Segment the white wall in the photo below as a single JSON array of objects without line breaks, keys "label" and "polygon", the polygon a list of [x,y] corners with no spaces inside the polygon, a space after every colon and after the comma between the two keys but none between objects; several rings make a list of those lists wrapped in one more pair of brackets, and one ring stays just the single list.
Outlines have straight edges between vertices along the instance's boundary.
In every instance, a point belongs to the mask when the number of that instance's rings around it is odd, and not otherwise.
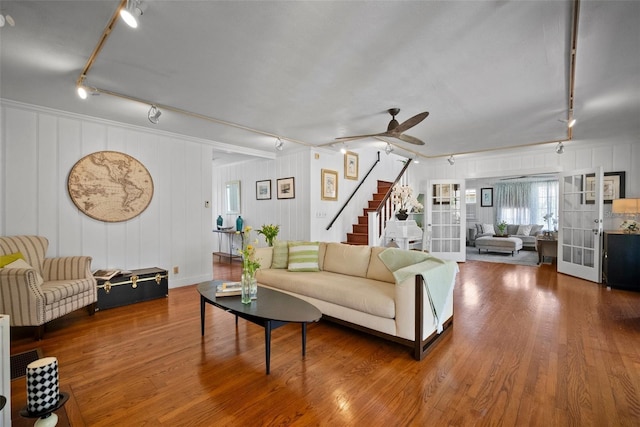
[{"label": "white wall", "polygon": [[[626,198],[640,198],[640,142],[637,135],[623,135],[609,140],[592,142],[578,141],[565,142],[565,152],[561,156],[555,153],[555,144],[542,145],[516,150],[507,150],[456,156],[456,162],[452,167],[445,158],[431,159],[420,164],[420,189],[425,189],[430,179],[454,178],[463,179],[474,179],[576,170],[601,166],[605,172],[626,171]],[[604,230],[617,229],[622,220],[611,212],[611,204],[605,204],[604,213]]]},{"label": "white wall", "polygon": [[[211,208],[204,208],[204,201],[211,199],[211,168],[212,148],[203,141],[92,118],[3,101],[2,105],[0,141],[0,206],[2,210],[0,235],[33,234],[46,236],[50,243],[47,256],[88,255],[93,257],[92,268],[106,268],[134,269],[157,266],[170,271],[169,287],[183,286],[212,278]],[[87,217],[75,207],[67,192],[67,176],[73,165],[85,155],[102,150],[120,151],[133,156],[146,166],[154,180],[154,195],[149,206],[141,215],[126,222],[106,223]],[[179,266],[179,275],[171,273],[174,266]]]},{"label": "white wall", "polygon": [[[344,155],[338,151],[303,148],[285,148],[275,160],[256,160],[228,165],[220,165],[214,161],[213,181],[214,199],[214,221],[221,212],[227,226],[235,223],[236,215],[224,216],[224,187],[227,180],[240,180],[242,187],[242,216],[246,224],[258,229],[263,224],[279,224],[281,230],[278,238],[283,240],[344,241],[347,233],[352,231],[352,225],[362,213],[375,190],[378,179],[393,181],[402,167],[399,156],[381,154],[381,161],[363,184],[357,194],[350,202],[330,230],[325,229],[361,180],[377,159],[377,150],[351,150],[359,155],[359,181],[344,178]],[[338,201],[321,200],[321,169],[329,169],[338,172]],[[295,177],[295,199],[278,200],[276,196],[276,179],[290,177]],[[272,200],[257,200],[255,198],[255,181],[272,179]],[[264,238],[260,237],[259,244],[265,246]]]},{"label": "white wall", "polygon": [[[225,215],[225,185],[227,181],[240,180],[241,184],[241,213],[245,226],[251,226],[255,229],[259,228],[264,224],[275,224],[280,225],[280,232],[278,238],[284,240],[305,240],[309,238],[309,201],[310,197],[308,177],[309,163],[309,149],[286,149],[274,160],[254,159],[232,164],[222,164],[218,161],[213,162],[212,184],[213,194],[213,225],[218,215],[222,215],[225,221],[225,225],[235,225],[237,215]],[[277,179],[293,177],[295,186],[295,197],[291,199],[277,199]],[[271,200],[256,200],[256,181],[271,180]],[[264,246],[264,238],[260,237],[260,243]]]}]

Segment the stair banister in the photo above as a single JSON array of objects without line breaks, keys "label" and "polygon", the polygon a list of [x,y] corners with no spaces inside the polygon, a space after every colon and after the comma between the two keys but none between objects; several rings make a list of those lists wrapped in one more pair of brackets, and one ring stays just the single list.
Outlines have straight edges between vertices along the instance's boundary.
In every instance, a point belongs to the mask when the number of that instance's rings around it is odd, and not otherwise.
[{"label": "stair banister", "polygon": [[378,150],[377,154],[377,158],[369,170],[358,184],[349,197],[334,217],[326,228],[326,231],[330,229],[354,196],[358,190],[375,167],[380,161],[380,153]]},{"label": "stair banister", "polygon": [[368,241],[370,246],[381,246],[382,235],[387,221],[390,219],[394,212],[393,211],[392,200],[391,195],[394,187],[400,180],[412,162],[411,159],[407,159],[404,166],[385,195],[375,212],[369,212],[368,217]]}]

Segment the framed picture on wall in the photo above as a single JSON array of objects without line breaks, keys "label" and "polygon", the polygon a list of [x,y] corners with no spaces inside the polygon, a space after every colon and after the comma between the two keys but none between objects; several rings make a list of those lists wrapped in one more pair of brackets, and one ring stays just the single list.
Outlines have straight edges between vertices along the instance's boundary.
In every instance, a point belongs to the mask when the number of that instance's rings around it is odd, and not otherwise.
[{"label": "framed picture on wall", "polygon": [[321,199],[326,200],[337,201],[338,197],[338,172],[333,170],[321,169]]},{"label": "framed picture on wall", "polygon": [[295,198],[295,181],[294,177],[287,178],[277,179],[277,199],[291,199]]},{"label": "framed picture on wall", "polygon": [[358,173],[359,163],[358,154],[351,152],[347,151],[344,155],[344,175],[346,179],[358,180]]},{"label": "framed picture on wall", "polygon": [[[620,172],[605,172],[603,179],[603,199],[605,204],[611,204],[614,199],[625,198],[625,171]],[[585,178],[585,204],[595,204],[595,174],[587,174]]]},{"label": "framed picture on wall", "polygon": [[481,207],[493,207],[493,188],[481,188]]},{"label": "framed picture on wall", "polygon": [[271,180],[263,180],[261,181],[256,181],[256,200],[271,200]]}]

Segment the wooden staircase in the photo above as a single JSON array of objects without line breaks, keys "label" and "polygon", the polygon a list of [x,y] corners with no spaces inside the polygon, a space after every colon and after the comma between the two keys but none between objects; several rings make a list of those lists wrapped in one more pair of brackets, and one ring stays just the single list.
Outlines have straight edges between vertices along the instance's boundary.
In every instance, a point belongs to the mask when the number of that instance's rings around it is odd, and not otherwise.
[{"label": "wooden staircase", "polygon": [[368,245],[368,213],[376,211],[384,197],[390,190],[392,183],[390,182],[377,180],[377,192],[373,194],[373,199],[368,201],[368,207],[363,209],[363,215],[359,216],[357,224],[352,224],[352,233],[347,233],[347,239],[345,243],[355,245]]}]

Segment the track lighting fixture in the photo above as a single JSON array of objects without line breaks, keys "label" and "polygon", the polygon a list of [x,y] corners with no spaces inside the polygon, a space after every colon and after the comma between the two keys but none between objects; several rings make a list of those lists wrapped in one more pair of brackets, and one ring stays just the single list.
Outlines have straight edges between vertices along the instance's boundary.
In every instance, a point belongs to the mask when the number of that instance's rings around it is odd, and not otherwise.
[{"label": "track lighting fixture", "polygon": [[558,142],[558,144],[555,150],[557,154],[563,154],[564,152],[564,147],[562,142]]},{"label": "track lighting fixture", "polygon": [[85,87],[83,86],[78,86],[77,89],[77,93],[80,98],[84,100],[87,99],[88,95],[88,93]]},{"label": "track lighting fixture", "polygon": [[140,7],[140,0],[127,0],[126,6],[120,10],[120,15],[127,25],[133,28],[137,28],[139,24],[138,19],[142,14],[142,10]]},{"label": "track lighting fixture", "polygon": [[384,150],[387,155],[394,151],[394,147],[389,143],[387,141],[387,144]]},{"label": "track lighting fixture", "polygon": [[451,155],[447,160],[450,165],[453,166],[455,163],[455,159],[453,155]]},{"label": "track lighting fixture", "polygon": [[148,118],[150,122],[154,124],[158,124],[159,120],[159,118],[162,114],[158,107],[154,105],[152,105],[148,113]]},{"label": "track lighting fixture", "polygon": [[277,151],[281,151],[283,150],[284,142],[279,138],[278,137],[275,143],[275,148]]},{"label": "track lighting fixture", "polygon": [[10,27],[14,27],[15,26],[15,22],[13,18],[8,14],[4,13],[0,13],[0,28],[4,27],[6,22]]},{"label": "track lighting fixture", "polygon": [[577,120],[573,118],[568,121],[568,127],[571,128],[575,125],[576,121]]}]

